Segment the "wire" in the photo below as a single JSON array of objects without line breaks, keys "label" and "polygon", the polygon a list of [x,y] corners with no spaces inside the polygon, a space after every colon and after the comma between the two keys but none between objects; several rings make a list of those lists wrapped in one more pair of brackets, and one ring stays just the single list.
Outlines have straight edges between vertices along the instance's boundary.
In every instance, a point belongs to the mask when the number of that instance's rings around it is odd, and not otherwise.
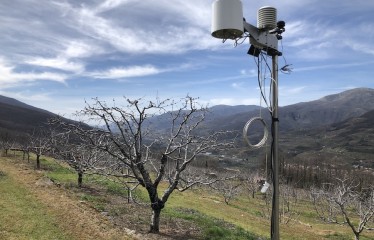
[{"label": "wire", "polygon": [[[260,148],[265,145],[268,138],[268,131],[266,123],[263,118],[259,117],[253,117],[255,118],[251,118],[245,125],[243,129],[243,136],[249,147],[250,146],[252,148]],[[248,138],[248,130],[252,123],[256,122],[254,121],[260,121],[262,124],[264,128],[264,134],[262,139],[256,144],[251,144],[251,143]]]},{"label": "wire", "polygon": [[[270,112],[274,111],[272,109],[271,97],[272,91],[272,85],[271,83],[274,81],[272,77],[272,71],[266,57],[265,57],[263,52],[260,52],[261,58],[258,58],[258,62],[256,62],[256,58],[255,57],[255,62],[257,66],[258,74],[258,83],[262,98],[267,106],[267,107]],[[264,87],[266,82],[266,79],[268,79],[268,75],[270,75],[270,79],[271,81],[270,85],[269,90],[269,95],[267,99],[266,95],[266,87]],[[265,65],[262,63],[265,62]]]},{"label": "wire", "polygon": [[255,56],[254,59],[254,60],[257,66],[257,71],[258,75],[257,73],[258,78],[257,78],[260,91],[262,98],[267,106],[268,108],[269,106],[267,100],[267,99],[262,88],[262,83],[261,70],[263,69],[260,69],[260,59],[258,58],[257,57],[258,61],[257,63],[256,58]]},{"label": "wire", "polygon": [[[234,40],[234,47],[238,47],[236,46],[243,44],[246,39],[249,38],[250,35],[249,34],[245,34],[243,37],[239,37]],[[238,41],[241,40],[240,42]]]},{"label": "wire", "polygon": [[[292,64],[288,64],[286,58],[284,57],[284,53],[283,55],[282,53],[282,57],[285,65],[284,66],[280,68],[280,71],[285,74],[291,74],[291,73],[293,69]],[[281,42],[281,47],[282,51],[283,54],[283,40],[279,41]]]}]

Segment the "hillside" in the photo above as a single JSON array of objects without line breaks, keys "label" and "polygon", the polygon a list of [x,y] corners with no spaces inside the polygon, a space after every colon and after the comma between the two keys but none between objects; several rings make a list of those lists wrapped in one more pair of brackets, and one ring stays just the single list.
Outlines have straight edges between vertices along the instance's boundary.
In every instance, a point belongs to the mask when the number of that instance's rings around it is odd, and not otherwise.
[{"label": "hillside", "polygon": [[[0,134],[6,133],[12,135],[17,136],[21,136],[25,134],[30,134],[36,129],[41,127],[45,127],[48,122],[48,119],[58,117],[58,115],[42,109],[31,106],[27,104],[21,102],[15,99],[2,96],[0,96]],[[75,122],[64,118],[63,119],[68,122],[74,123]]]},{"label": "hillside", "polygon": [[27,132],[29,133],[33,131],[33,129],[40,127],[47,123],[48,119],[57,116],[54,114],[50,113],[43,110],[38,110],[21,106],[12,105],[0,102],[0,128],[3,130],[9,130],[15,132]]},{"label": "hillside", "polygon": [[364,88],[357,88],[340,93],[324,97],[318,100],[286,106],[280,109],[281,129],[284,130],[307,129],[325,126],[343,121],[349,118],[357,117],[369,111],[374,109],[374,89]]},{"label": "hillside", "polygon": [[338,149],[344,149],[346,155],[354,155],[355,157],[351,165],[368,167],[374,169],[374,161],[373,163],[374,155],[374,125],[373,127],[374,119],[374,110],[373,110],[366,113],[359,117],[355,118],[351,118],[339,123],[332,125],[330,129],[326,132],[326,139],[325,141],[329,143],[331,147]]},{"label": "hillside", "polygon": [[372,160],[374,157],[374,109],[358,117],[353,117],[330,125],[307,130],[296,130],[285,133],[281,135],[281,149],[286,157],[290,161],[297,161],[301,164],[307,162],[317,162],[325,164],[330,164],[351,169],[355,167],[371,168],[374,169],[374,163]]},{"label": "hillside", "polygon": [[[352,117],[358,117],[367,112],[374,109],[374,104],[368,104],[374,102],[374,89],[364,88],[358,88],[343,92],[338,94],[330,95],[314,101],[294,104],[279,108],[280,131],[285,132],[297,130],[309,130],[322,127],[327,128],[332,124],[338,123]],[[246,122],[253,117],[260,116],[260,106],[231,106],[219,105],[210,107],[204,122],[201,127],[201,133],[208,133],[213,131],[228,130],[241,132]],[[169,114],[158,115],[149,120],[152,127],[158,131],[166,131],[170,125]],[[266,109],[261,109],[261,115],[270,127],[270,115]]]}]

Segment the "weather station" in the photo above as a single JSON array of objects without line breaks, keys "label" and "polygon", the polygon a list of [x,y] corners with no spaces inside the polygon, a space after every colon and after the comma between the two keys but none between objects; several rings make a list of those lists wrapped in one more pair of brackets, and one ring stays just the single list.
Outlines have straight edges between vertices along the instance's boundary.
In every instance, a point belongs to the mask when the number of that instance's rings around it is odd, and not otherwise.
[{"label": "weather station", "polygon": [[[236,43],[240,41],[244,42],[248,37],[250,46],[247,53],[258,59],[257,65],[258,69],[260,89],[263,100],[266,102],[266,98],[262,91],[260,80],[260,60],[270,56],[272,60],[271,66],[266,62],[270,76],[270,88],[271,96],[267,104],[271,117],[271,134],[272,138],[271,149],[271,178],[273,190],[271,225],[271,239],[277,240],[280,238],[279,233],[279,168],[280,166],[278,158],[278,127],[279,123],[278,114],[278,56],[282,56],[282,52],[278,51],[278,43],[282,38],[282,34],[285,30],[285,21],[277,21],[277,8],[266,6],[259,9],[257,15],[257,27],[247,23],[243,16],[243,8],[241,0],[215,0],[212,5],[212,16],[211,35],[223,41],[232,40]],[[267,142],[268,134],[265,121],[259,116],[248,121],[243,130],[243,136],[250,148],[260,148]],[[256,121],[260,121],[264,127],[264,135],[261,141],[254,145],[248,140],[247,133],[249,126]],[[269,183],[265,182],[262,192],[266,192]],[[287,71],[288,64],[280,70]]]}]

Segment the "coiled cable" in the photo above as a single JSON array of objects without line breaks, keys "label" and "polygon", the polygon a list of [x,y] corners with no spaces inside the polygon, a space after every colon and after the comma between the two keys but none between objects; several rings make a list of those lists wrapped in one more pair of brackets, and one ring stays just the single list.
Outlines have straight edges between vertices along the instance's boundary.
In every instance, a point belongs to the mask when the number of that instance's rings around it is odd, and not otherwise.
[{"label": "coiled cable", "polygon": [[[245,125],[243,129],[243,137],[246,142],[249,146],[250,147],[255,149],[260,148],[265,144],[268,138],[268,131],[266,123],[263,118],[259,117],[253,117],[255,118],[251,118]],[[257,144],[253,144],[249,141],[248,136],[248,131],[249,127],[256,121],[257,121],[261,122],[264,128],[264,133],[263,137]]]}]

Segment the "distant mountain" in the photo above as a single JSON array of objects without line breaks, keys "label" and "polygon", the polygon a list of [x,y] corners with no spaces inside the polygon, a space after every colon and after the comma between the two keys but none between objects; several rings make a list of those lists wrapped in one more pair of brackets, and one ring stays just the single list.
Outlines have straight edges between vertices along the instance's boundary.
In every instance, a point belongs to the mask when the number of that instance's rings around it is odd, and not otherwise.
[{"label": "distant mountain", "polygon": [[[231,122],[233,121],[232,116],[236,116],[238,114],[243,114],[248,115],[248,112],[252,112],[261,108],[259,106],[251,105],[238,105],[236,106],[220,105],[209,107],[206,113],[204,122],[201,124],[200,131],[208,133],[213,131],[226,130],[231,130],[232,128]],[[160,132],[168,131],[170,127],[171,121],[171,117],[170,113],[165,113],[148,119],[147,123],[151,128]]]},{"label": "distant mountain", "polygon": [[329,164],[335,166],[344,166],[349,168],[349,166],[374,168],[374,109],[360,116],[347,119],[337,123],[332,124],[328,126],[318,127],[312,129],[291,131],[281,134],[280,145],[281,150],[289,161],[293,159],[300,164],[304,162],[317,162],[325,164]]},{"label": "distant mountain", "polygon": [[[53,118],[58,116],[58,115],[42,109],[34,107],[19,101],[15,99],[6,97],[4,96],[0,96],[0,133],[8,132],[12,135],[23,135],[28,133],[32,133],[35,129],[46,126],[48,119]],[[74,122],[67,119],[65,120],[67,121]]]},{"label": "distant mountain", "polygon": [[[280,130],[282,132],[287,131],[318,128],[323,126],[327,127],[332,124],[340,122],[353,117],[357,117],[369,111],[374,109],[374,89],[364,88],[357,88],[337,94],[327,96],[315,101],[299,103],[279,108]],[[260,114],[260,107],[256,106],[240,107],[231,112],[229,109],[234,107],[227,106],[219,114],[215,114],[215,108],[213,107],[212,115],[218,117],[208,117],[208,121],[203,126],[212,130],[232,130],[241,131],[247,121],[253,117],[262,116],[270,127],[270,115],[267,109],[263,108]]]},{"label": "distant mountain", "polygon": [[358,88],[350,90],[341,93],[327,96],[315,101],[295,104],[283,107],[279,110],[280,126],[281,130],[307,129],[325,126],[343,121],[349,118],[357,117],[369,111],[374,109],[374,89],[364,88]]},{"label": "distant mountain", "polygon": [[[313,129],[323,127],[329,127],[331,124],[338,123],[352,117],[357,117],[371,110],[374,110],[374,97],[374,89],[364,88],[357,88],[337,94],[327,96],[315,101],[299,103],[279,108],[280,130],[282,132],[297,130],[302,130]],[[254,117],[262,116],[270,127],[271,118],[267,109],[256,106],[244,106],[246,105],[234,106],[218,105],[210,108],[203,123],[200,128],[202,133],[208,133],[213,131],[228,130],[241,132],[246,122]],[[169,114],[165,114],[154,117],[149,121],[154,129],[161,131],[168,129],[170,122]]]},{"label": "distant mountain", "polygon": [[261,107],[254,105],[238,105],[234,106],[222,105],[217,105],[209,108],[209,113],[207,116],[209,121],[217,118],[226,117],[232,115],[243,113],[247,113],[256,110],[257,110]]},{"label": "distant mountain", "polygon": [[[374,110],[373,110],[366,113],[359,117],[351,118],[339,123],[333,124],[327,133],[327,137],[330,143],[336,146],[338,142],[340,146],[344,146],[346,150],[351,151],[374,154]],[[374,168],[374,161],[373,166]]]}]

